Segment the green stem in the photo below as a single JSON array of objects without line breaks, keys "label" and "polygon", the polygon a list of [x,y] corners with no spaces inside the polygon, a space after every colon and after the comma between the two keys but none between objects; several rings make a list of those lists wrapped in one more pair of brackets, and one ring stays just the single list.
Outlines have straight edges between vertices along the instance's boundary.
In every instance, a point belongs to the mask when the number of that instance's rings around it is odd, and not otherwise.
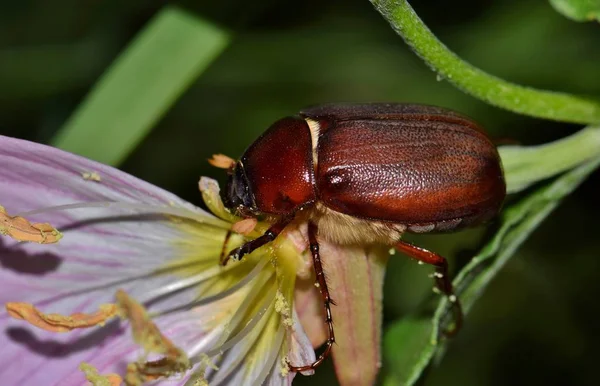
[{"label": "green stem", "polygon": [[535,89],[514,84],[484,72],[461,59],[438,40],[417,15],[406,0],[370,0],[376,8],[415,52],[435,71],[450,82],[465,92],[496,106],[519,113],[535,117],[582,124],[591,124],[600,122],[600,101],[570,94]]},{"label": "green stem", "polygon": [[600,127],[588,127],[570,136],[547,144],[536,146],[504,146],[499,148],[500,155],[503,163],[506,179],[508,193],[514,193],[524,189],[534,183],[566,171],[591,159],[596,158],[600,155]]}]

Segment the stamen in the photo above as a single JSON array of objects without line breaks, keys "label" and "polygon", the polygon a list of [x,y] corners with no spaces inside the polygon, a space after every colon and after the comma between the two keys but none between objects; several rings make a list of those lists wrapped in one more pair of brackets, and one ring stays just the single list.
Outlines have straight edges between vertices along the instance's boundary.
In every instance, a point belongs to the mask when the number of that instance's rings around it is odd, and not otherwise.
[{"label": "stamen", "polygon": [[21,216],[28,216],[57,211],[92,208],[96,208],[127,209],[144,211],[148,214],[155,214],[170,215],[193,220],[199,223],[210,223],[224,227],[228,224],[205,214],[200,214],[182,207],[153,205],[140,203],[134,203],[111,201],[97,201],[95,202],[90,202],[69,204],[47,207],[18,214]]},{"label": "stamen", "polygon": [[205,378],[205,376],[206,368],[201,365],[199,368],[194,371],[194,372],[188,379],[184,386],[209,386],[209,384]]},{"label": "stamen", "polygon": [[[191,359],[192,363],[197,362],[204,356],[212,357],[229,349],[245,338],[248,334],[261,319],[270,307],[274,299],[274,294],[269,290],[270,297],[269,295],[261,304],[258,312],[237,334],[230,338],[226,336],[224,343],[201,354],[195,354],[202,348],[197,345],[190,350]],[[229,323],[228,330],[236,328],[249,307],[253,302],[260,290],[271,277],[271,275],[265,275],[264,280],[256,286],[259,290],[252,291],[238,310]]]},{"label": "stamen", "polygon": [[78,368],[84,373],[87,380],[94,386],[120,386],[124,380],[118,375],[113,373],[105,375],[101,375],[96,368],[89,364],[85,363],[81,363]]},{"label": "stamen", "polygon": [[[225,333],[220,339],[224,343],[197,355],[198,351],[202,350],[204,345],[197,344],[190,352],[191,360],[194,363],[202,362],[206,357],[213,357],[221,355],[249,337],[254,334],[254,340],[261,334],[265,326],[269,321],[274,311],[274,305],[275,293],[272,280],[273,276],[272,271],[267,275],[262,275],[260,280],[254,284],[252,289],[248,294],[235,314],[225,328]],[[219,370],[211,380],[210,385],[217,386],[229,378],[230,374],[237,369],[239,364],[246,359],[248,353],[254,346],[253,342],[248,342],[241,347],[236,348],[236,356],[224,367]],[[255,298],[262,294],[266,295],[257,308],[257,311],[248,322],[243,319],[247,314],[249,307],[256,302]],[[235,330],[243,320],[245,324],[242,329],[233,336],[226,336],[230,331]]]},{"label": "stamen", "polygon": [[[220,351],[215,353],[216,349],[211,350],[208,354],[218,355],[224,352],[224,346],[228,349],[238,344],[252,334],[255,333],[255,341],[262,332],[272,315],[274,305],[270,304],[266,308],[262,308],[256,316],[251,320],[247,326],[231,340],[226,343],[223,347],[219,347]],[[236,370],[241,362],[248,360],[248,352],[254,348],[254,344],[246,344],[236,349],[236,357],[228,364],[227,368],[221,368],[211,380],[211,386],[218,386],[228,379],[232,372]]]},{"label": "stamen", "polygon": [[209,164],[215,167],[223,169],[229,169],[235,166],[235,160],[223,154],[214,154],[213,153],[212,158],[208,159]]},{"label": "stamen", "polygon": [[194,372],[188,379],[184,386],[209,386],[209,384],[205,377],[207,367],[216,371],[219,369],[207,356],[203,356],[203,360],[202,361]]},{"label": "stamen", "polygon": [[166,357],[155,361],[129,363],[127,366],[127,372],[125,378],[126,385],[135,386],[140,386],[147,383],[178,374],[185,373],[192,368],[179,362],[177,358],[172,358]]},{"label": "stamen", "polygon": [[234,293],[238,290],[246,285],[256,277],[263,269],[269,260],[263,257],[250,272],[246,276],[233,286],[218,294],[210,296],[182,305],[177,306],[164,310],[153,313],[153,317],[162,316],[174,312],[187,310],[199,306],[211,303],[222,299]]},{"label": "stamen", "polygon": [[136,280],[140,280],[152,277],[161,274],[166,274],[174,270],[187,267],[196,266],[198,262],[189,262],[180,262],[176,264],[172,264],[165,268],[148,270],[138,275],[121,277],[115,280],[108,280],[107,282],[93,286],[83,285],[83,288],[73,290],[65,292],[60,292],[53,296],[46,298],[40,302],[40,305],[54,302],[56,300],[74,296],[78,296],[84,294],[104,289],[110,289],[118,286],[122,284],[127,284]]},{"label": "stamen", "polygon": [[170,356],[180,356],[180,350],[167,338],[160,332],[158,328],[147,314],[143,306],[142,306],[124,292],[120,290],[116,294],[117,302],[124,317],[130,321],[132,329],[134,341],[144,348],[145,352],[153,352]]},{"label": "stamen", "polygon": [[7,303],[5,306],[8,314],[15,319],[22,319],[35,326],[44,330],[58,333],[71,331],[80,328],[87,328],[95,326],[102,326],[110,319],[116,316],[118,311],[116,305],[112,304],[101,305],[96,313],[92,314],[77,313],[67,316],[56,314],[45,314],[41,312],[32,305],[28,303]]},{"label": "stamen", "polygon": [[277,360],[277,356],[279,355],[282,345],[284,337],[284,329],[279,327],[277,335],[274,340],[273,348],[271,351],[268,358],[264,363],[263,368],[261,372],[251,384],[258,385],[262,385],[264,381],[273,368],[276,364]]},{"label": "stamen", "polygon": [[62,238],[62,234],[56,229],[48,223],[31,223],[25,218],[21,216],[9,216],[4,207],[0,206],[0,235],[7,235],[18,241],[33,242],[44,244],[50,244],[58,242]]},{"label": "stamen", "polygon": [[206,270],[196,275],[183,279],[179,280],[176,282],[165,285],[150,292],[140,300],[141,303],[146,304],[150,303],[155,300],[162,297],[187,288],[201,284],[201,283],[222,273],[223,268],[219,266],[214,266],[214,267]]},{"label": "stamen", "polygon": [[[271,298],[266,299],[259,311],[244,327],[243,329],[222,345],[212,349],[206,352],[205,355],[209,357],[212,357],[231,348],[244,339],[253,329],[256,326],[271,307],[269,303],[273,301],[273,297],[269,297]],[[193,358],[198,359],[198,356]]]},{"label": "stamen", "polygon": [[230,223],[237,221],[238,219],[235,215],[231,214],[228,209],[225,208],[219,193],[220,189],[216,181],[206,177],[201,177],[198,183],[198,187],[202,195],[203,201],[212,213],[220,218],[225,220]]},{"label": "stamen", "polygon": [[134,341],[142,347],[146,353],[156,353],[164,355],[164,358],[155,361],[140,363],[130,363],[127,368],[126,384],[139,384],[171,375],[188,371],[191,367],[188,357],[184,352],[163,335],[147,314],[145,308],[131,298],[124,291],[119,290],[116,295],[117,300],[122,313],[130,322]]}]

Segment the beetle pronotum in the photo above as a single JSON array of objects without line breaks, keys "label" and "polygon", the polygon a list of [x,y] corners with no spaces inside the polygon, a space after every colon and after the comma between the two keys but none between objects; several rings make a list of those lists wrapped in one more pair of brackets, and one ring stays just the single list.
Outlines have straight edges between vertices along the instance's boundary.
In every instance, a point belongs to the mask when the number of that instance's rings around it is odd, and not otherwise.
[{"label": "beetle pronotum", "polygon": [[317,106],[301,111],[298,116],[284,118],[276,122],[251,145],[237,162],[230,162],[228,183],[222,194],[225,206],[242,217],[251,218],[265,216],[273,224],[263,235],[231,251],[222,263],[226,263],[229,258],[240,260],[243,256],[272,241],[294,220],[308,222],[308,234],[314,269],[324,303],[329,334],[325,350],[314,363],[299,367],[290,366],[291,371],[302,371],[316,368],[328,356],[335,340],[330,308],[331,301],[321,263],[318,238],[341,244],[365,244],[382,243],[391,246],[417,260],[435,266],[435,286],[447,296],[453,305],[456,326],[446,334],[457,332],[462,320],[462,312],[448,275],[447,262],[442,256],[400,240],[403,233],[449,232],[483,223],[498,213],[507,192],[498,151],[481,127],[467,117],[439,107],[407,104],[340,104]]}]

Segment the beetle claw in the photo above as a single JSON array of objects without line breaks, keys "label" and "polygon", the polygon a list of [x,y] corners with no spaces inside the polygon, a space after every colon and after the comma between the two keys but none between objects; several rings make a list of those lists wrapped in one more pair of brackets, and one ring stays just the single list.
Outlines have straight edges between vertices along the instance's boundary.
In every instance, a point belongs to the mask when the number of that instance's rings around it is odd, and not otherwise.
[{"label": "beetle claw", "polygon": [[221,266],[226,266],[230,258],[230,256],[228,255],[223,255],[220,260],[219,263]]},{"label": "beetle claw", "polygon": [[[459,301],[454,294],[448,296],[448,299],[451,304],[450,308],[453,315],[453,325],[450,327],[442,331],[441,333],[444,337],[449,338],[454,337],[462,327],[463,317],[463,313],[461,305]],[[454,301],[450,298],[454,297]]]},{"label": "beetle claw", "polygon": [[220,263],[222,266],[226,266],[230,259],[233,259],[237,261],[241,260],[241,259],[245,254],[247,254],[242,251],[243,246],[241,247],[235,248],[235,249],[229,252],[229,254],[225,255],[223,259],[221,259]]}]

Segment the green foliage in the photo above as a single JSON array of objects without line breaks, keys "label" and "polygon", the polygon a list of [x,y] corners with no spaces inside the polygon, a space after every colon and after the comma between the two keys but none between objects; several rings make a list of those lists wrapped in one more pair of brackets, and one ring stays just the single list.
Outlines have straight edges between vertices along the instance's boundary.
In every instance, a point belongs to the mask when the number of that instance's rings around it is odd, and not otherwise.
[{"label": "green foliage", "polygon": [[[101,18],[103,7],[97,6],[88,20],[78,20],[87,5],[59,6],[51,2],[33,1],[38,8],[29,21],[18,19],[27,12],[0,12],[2,40],[7,40],[18,30],[9,19],[44,37],[37,45],[19,41],[0,50],[0,99],[6,103],[0,114],[1,123],[12,130],[11,111],[24,115],[37,108],[37,115],[20,126],[37,133],[14,133],[39,139],[46,137],[78,96],[77,90],[87,89],[128,36],[117,32],[131,29],[132,21],[156,14],[94,86],[52,143],[105,163],[118,164],[127,157],[126,170],[198,203],[196,183],[198,175],[222,176],[206,166],[205,158],[218,151],[235,156],[274,120],[309,104],[340,101],[405,101],[443,105],[467,113],[483,123],[494,137],[512,137],[526,143],[541,143],[571,133],[569,127],[528,119],[491,107],[457,91],[450,84],[490,104],[533,117],[591,125],[575,134],[540,146],[505,146],[500,149],[510,193],[519,192],[545,180],[546,185],[506,209],[498,233],[455,278],[465,307],[468,311],[515,251],[561,201],[595,168],[600,144],[600,103],[594,98],[523,87],[517,83],[569,90],[582,94],[598,95],[598,39],[586,30],[595,26],[571,23],[542,2],[496,1],[484,10],[462,13],[458,6],[434,26],[461,55],[454,54],[433,35],[405,0],[375,0],[371,1],[410,46],[438,75],[415,63],[412,53],[400,46],[366,2],[328,8],[313,0],[305,7],[319,11],[278,13],[269,2],[249,3],[246,16],[255,24],[239,27],[236,13],[224,3],[193,2],[196,9],[180,10],[169,7],[157,13],[150,3],[105,3],[107,17]],[[385,293],[386,318],[390,323],[384,342],[385,385],[414,384],[425,368],[444,354],[446,341],[437,337],[447,302],[441,300],[435,313],[404,316],[419,300],[419,292],[430,294],[431,285],[421,267],[407,265],[401,270],[390,269],[387,286],[405,286]],[[579,20],[589,19],[598,1],[550,0],[564,14]],[[235,44],[220,56],[218,66],[208,66],[229,45],[229,36],[210,22],[192,15],[212,16],[225,13],[226,25],[237,27]],[[463,232],[431,249],[446,256],[453,256],[459,241],[480,236]],[[334,376],[321,368],[314,377],[299,377],[295,382],[334,384]],[[591,248],[585,256],[571,256],[560,263],[575,265],[574,261],[596,261],[597,249]],[[560,237],[589,243],[560,224]],[[583,221],[575,210],[572,224],[581,221],[589,229],[597,223],[591,214]],[[587,215],[589,199],[571,205]],[[493,76],[463,61],[462,56],[501,77]],[[457,373],[476,372],[464,359]],[[440,2],[414,2],[422,8],[438,6]],[[68,38],[61,35],[59,25],[75,34]],[[496,308],[497,304],[477,303],[488,311]],[[485,364],[500,366],[495,356]],[[480,355],[496,355],[495,347]],[[577,356],[559,347],[567,358]],[[468,315],[469,330],[476,329]],[[590,265],[579,264],[585,272]],[[18,8],[20,2],[6,4]]]},{"label": "green foliage", "polygon": [[[502,216],[502,224],[499,230],[489,243],[459,273],[453,283],[456,288],[460,289],[460,298],[466,314],[474,303],[482,294],[488,284],[527,238],[565,197],[573,191],[600,163],[600,157],[574,169],[505,210]],[[443,352],[446,341],[441,338],[441,333],[448,308],[448,302],[444,297],[439,304],[432,320],[426,317],[409,317],[392,325],[384,337],[384,350],[389,376],[387,383],[397,385],[413,385],[436,354]]]},{"label": "green foliage", "polygon": [[396,31],[419,56],[435,71],[442,77],[464,91],[491,104],[519,113],[536,117],[576,123],[591,124],[600,122],[600,101],[584,97],[550,91],[538,90],[508,82],[485,72],[471,65],[460,58],[438,40],[417,15],[406,0],[371,0],[375,7],[388,21]]},{"label": "green foliage", "polygon": [[[107,163],[119,164],[144,137],[155,123],[228,42],[227,35],[209,24],[175,9],[166,8],[126,50],[102,79],[55,139],[55,144],[67,149]],[[500,229],[488,244],[458,274],[454,283],[460,290],[460,298],[467,313],[492,279],[519,247],[565,196],[572,192],[599,163],[600,145],[600,129],[591,126],[573,135],[548,144],[536,146],[503,146],[500,150],[510,193],[519,192],[540,181],[561,173],[565,174],[504,211]],[[442,77],[466,92],[491,104],[530,116],[579,123],[600,123],[600,102],[589,98],[519,86],[486,73],[465,62],[443,45],[422,22],[406,1],[392,0],[371,1],[418,55]],[[434,315],[410,315],[392,324],[384,337],[384,356],[388,371],[385,385],[413,385],[433,359],[444,354],[446,341],[439,335],[447,316],[447,300],[442,298]]]},{"label": "green foliage", "polygon": [[54,138],[52,145],[115,166],[122,162],[178,98],[225,47],[229,39],[226,33],[210,23],[175,8],[166,8],[156,16],[107,71],[77,110]]},{"label": "green foliage", "polygon": [[437,340],[431,341],[432,331],[434,326],[429,318],[408,316],[394,324],[386,331],[384,336],[383,351],[386,367],[389,371],[384,385],[413,385],[419,378],[423,370],[427,367],[437,348]]},{"label": "green foliage", "polygon": [[550,0],[550,2],[556,10],[565,16],[573,20],[582,22],[595,20],[600,21],[600,0]]},{"label": "green foliage", "polygon": [[518,146],[504,146],[499,148],[500,155],[503,162],[508,193],[515,193],[528,187],[534,183],[568,170],[597,156],[600,152],[600,127],[588,127],[568,137],[548,144],[528,147]]},{"label": "green foliage", "polygon": [[[518,248],[552,211],[564,197],[571,193],[600,163],[600,130],[596,127],[589,127],[567,138],[544,145],[531,147],[513,146],[501,148],[500,153],[504,165],[508,192],[512,193],[520,191],[539,181],[572,169],[556,180],[503,211],[501,227],[492,239],[459,273],[453,283],[466,313]],[[443,45],[418,17],[406,0],[371,0],[374,5],[419,56],[437,72],[461,89],[491,104],[536,117],[580,123],[600,122],[600,102],[567,94],[533,89],[510,83],[486,73],[465,62]],[[388,371],[385,385],[413,385],[432,360],[443,355],[446,342],[442,333],[447,323],[449,306],[448,300],[444,298],[440,302],[432,318],[425,316],[411,316],[392,324],[384,339],[384,350]]]}]

